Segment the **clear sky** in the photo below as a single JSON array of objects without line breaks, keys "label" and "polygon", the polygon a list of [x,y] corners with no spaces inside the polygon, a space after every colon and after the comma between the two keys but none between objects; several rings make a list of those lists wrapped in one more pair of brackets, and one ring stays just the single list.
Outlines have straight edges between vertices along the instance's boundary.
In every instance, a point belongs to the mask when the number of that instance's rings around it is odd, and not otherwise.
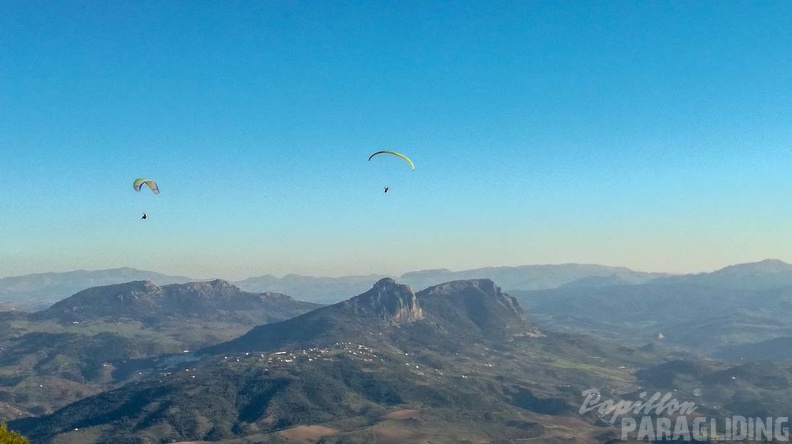
[{"label": "clear sky", "polygon": [[[637,270],[695,272],[770,257],[792,262],[792,6],[790,1],[215,1],[51,1],[7,0],[0,2],[0,180],[0,276],[127,266],[195,277],[242,278],[270,273],[324,275],[398,273],[420,269],[576,262],[626,266]],[[396,157],[366,159],[380,148],[405,152],[417,164],[414,172]],[[156,179],[162,194],[132,191],[131,182],[140,176]]]}]

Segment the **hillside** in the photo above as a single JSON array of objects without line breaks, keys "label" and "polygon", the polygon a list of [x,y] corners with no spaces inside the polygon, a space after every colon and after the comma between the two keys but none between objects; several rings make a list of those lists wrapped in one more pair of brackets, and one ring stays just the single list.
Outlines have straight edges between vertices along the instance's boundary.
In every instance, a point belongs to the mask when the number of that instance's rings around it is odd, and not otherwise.
[{"label": "hillside", "polygon": [[605,343],[589,337],[538,330],[519,304],[488,280],[454,281],[416,292],[386,277],[363,294],[276,324],[259,326],[237,339],[180,356],[119,361],[114,374],[136,374],[134,381],[69,405],[49,415],[12,421],[11,426],[41,443],[211,441],[280,443],[303,439],[307,442],[446,442],[619,442],[618,428],[607,420],[611,413],[579,412],[587,391],[594,388],[611,400],[636,400],[649,390],[672,393],[680,401],[695,403],[700,414],[722,417],[743,414],[778,417],[791,408],[792,367],[785,365],[730,364],[672,351],[655,344],[636,349]]},{"label": "hillside", "polygon": [[[617,363],[634,366],[641,362],[660,362],[655,356],[569,336],[544,337],[513,299],[488,280],[458,281],[434,286],[417,293],[387,277],[363,294],[280,323],[257,327],[238,339],[201,350],[196,357],[201,359],[165,367],[158,360],[151,360],[143,378],[115,390],[88,398],[42,418],[16,421],[11,424],[43,443],[57,434],[60,443],[114,438],[114,442],[228,439],[241,436],[259,436],[265,443],[310,426],[338,436],[339,442],[401,433],[408,427],[405,443],[425,436],[440,442],[459,442],[470,439],[520,439],[544,437],[548,443],[564,437],[598,435],[604,432],[584,418],[575,417],[575,394],[586,387],[609,385],[627,390],[635,389],[629,372],[616,369]],[[547,414],[559,427],[545,427]]]},{"label": "hillside", "polygon": [[317,305],[295,300],[288,296],[274,293],[254,294],[244,292],[224,281],[217,281],[159,286],[149,281],[138,281],[84,290],[43,311],[31,314],[12,312],[0,313],[0,399],[7,403],[7,415],[0,410],[0,420],[14,419],[20,416],[49,413],[74,401],[116,386],[138,376],[136,372],[117,372],[118,367],[127,367],[128,362],[165,355],[178,354],[238,337],[255,325],[287,319],[314,309]]},{"label": "hillside", "polygon": [[[792,406],[776,393],[787,393],[792,385],[792,367],[780,365],[764,367],[749,363],[734,365],[673,352],[656,345],[635,349],[609,344],[583,336],[538,331],[519,304],[488,280],[454,281],[416,292],[390,279],[382,279],[360,296],[275,324],[259,326],[237,339],[176,359],[137,360],[133,365],[139,379],[120,387],[79,401],[46,416],[13,421],[10,425],[41,443],[120,442],[210,441],[280,443],[303,439],[323,443],[376,442],[412,443],[427,442],[618,442],[618,429],[606,420],[611,413],[579,413],[585,391],[594,388],[610,399],[637,400],[647,389],[673,393],[680,401],[695,402],[701,414],[723,417],[733,414],[780,415]],[[774,399],[759,409],[761,398]]]},{"label": "hillside", "polygon": [[[544,327],[597,335],[635,345],[642,344],[655,339],[662,332],[666,343],[691,348],[724,357],[728,352],[719,353],[722,348],[741,346],[750,348],[754,344],[763,349],[762,356],[774,356],[766,341],[792,334],[792,267],[779,261],[764,261],[759,263],[735,265],[707,274],[660,278],[639,285],[598,285],[602,282],[592,282],[590,286],[576,284],[548,290],[511,292],[535,315],[536,321]],[[787,355],[775,353],[779,357]]]}]

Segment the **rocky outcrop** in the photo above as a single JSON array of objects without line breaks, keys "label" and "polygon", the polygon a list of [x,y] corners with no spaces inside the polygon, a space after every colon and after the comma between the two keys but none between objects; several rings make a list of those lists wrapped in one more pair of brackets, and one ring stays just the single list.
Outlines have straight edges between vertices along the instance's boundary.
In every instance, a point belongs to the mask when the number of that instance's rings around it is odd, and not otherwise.
[{"label": "rocky outcrop", "polygon": [[409,286],[396,283],[392,278],[383,278],[376,282],[371,290],[342,303],[342,308],[357,315],[372,316],[393,324],[399,324],[417,321],[423,318],[423,312],[414,293]]},{"label": "rocky outcrop", "polygon": [[541,332],[531,323],[515,298],[505,294],[491,279],[474,279],[449,282],[430,287],[418,293],[417,297],[424,309],[431,317],[449,328],[453,326],[462,327],[462,331],[470,331],[474,329],[486,335],[509,336],[541,336]]}]

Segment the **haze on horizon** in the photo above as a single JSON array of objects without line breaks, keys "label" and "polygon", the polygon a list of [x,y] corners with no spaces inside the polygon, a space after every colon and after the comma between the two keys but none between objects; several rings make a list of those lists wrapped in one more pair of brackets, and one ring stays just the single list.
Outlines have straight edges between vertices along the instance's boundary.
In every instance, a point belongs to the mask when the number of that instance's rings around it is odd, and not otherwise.
[{"label": "haze on horizon", "polygon": [[[775,258],[792,263],[791,219],[792,115],[792,2],[753,3],[463,2],[321,3],[194,3],[124,2],[86,4],[7,1],[0,3],[0,173],[6,188],[0,200],[0,276],[127,266],[170,274],[237,279],[265,274],[343,275],[396,274],[428,268],[469,269],[488,266],[563,263],[592,263],[671,273],[711,271],[732,264]],[[381,148],[406,152],[416,164],[414,173],[396,161],[367,162],[368,155]],[[163,192],[157,196],[132,191],[131,181],[139,177],[155,178]]]}]

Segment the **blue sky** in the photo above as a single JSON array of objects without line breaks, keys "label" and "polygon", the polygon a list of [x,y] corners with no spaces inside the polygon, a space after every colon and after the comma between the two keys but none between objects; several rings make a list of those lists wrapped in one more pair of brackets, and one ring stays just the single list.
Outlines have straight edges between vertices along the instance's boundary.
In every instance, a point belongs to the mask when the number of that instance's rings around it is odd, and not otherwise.
[{"label": "blue sky", "polygon": [[[6,186],[0,201],[0,275],[128,266],[200,277],[238,278],[269,273],[328,275],[407,272],[418,269],[577,262],[619,265],[641,270],[692,272],[772,257],[792,262],[792,2],[534,2],[400,2],[145,2],[0,1],[0,175]],[[405,152],[415,161],[415,172],[397,158],[366,159],[380,148]],[[146,176],[159,182],[162,194],[134,193],[131,181]]]}]

